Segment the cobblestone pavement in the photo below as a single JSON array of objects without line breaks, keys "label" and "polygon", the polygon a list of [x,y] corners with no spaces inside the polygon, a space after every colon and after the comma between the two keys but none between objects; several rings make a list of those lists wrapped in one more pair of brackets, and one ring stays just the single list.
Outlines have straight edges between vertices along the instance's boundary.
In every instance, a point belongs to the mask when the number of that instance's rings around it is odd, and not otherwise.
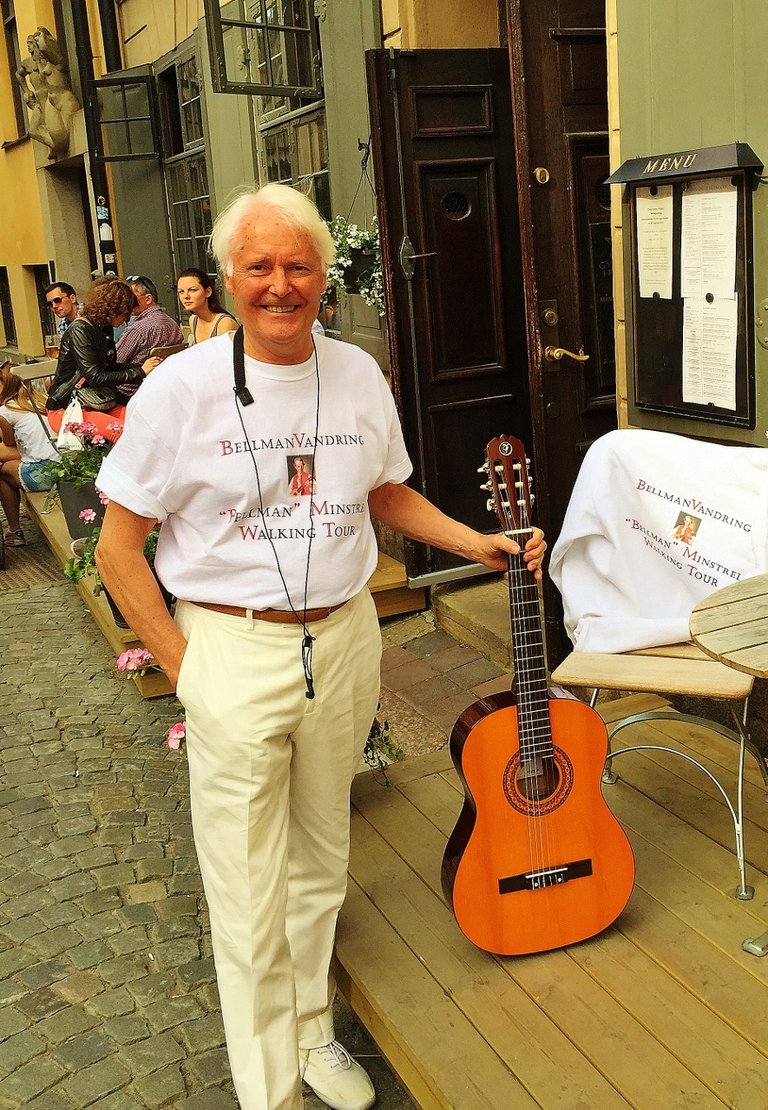
[{"label": "cobblestone pavement", "polygon": [[[172,753],[162,744],[163,733],[180,715],[175,698],[142,700],[132,683],[115,674],[111,651],[70,583],[51,579],[51,560],[39,536],[23,557],[37,557],[41,573],[35,582],[0,587],[0,1107],[31,1110],[78,1110],[96,1105],[104,1110],[163,1107],[216,1110],[236,1107],[224,1045],[205,904],[192,841],[184,750]],[[469,684],[496,678],[498,669],[435,630],[426,616],[390,622],[385,630],[383,711],[406,755],[442,745],[456,705],[473,700]],[[381,1110],[407,1110],[414,1107],[355,1018],[339,999],[338,1035],[372,1072]],[[320,1110],[322,1103],[305,1091],[305,1110]]]}]

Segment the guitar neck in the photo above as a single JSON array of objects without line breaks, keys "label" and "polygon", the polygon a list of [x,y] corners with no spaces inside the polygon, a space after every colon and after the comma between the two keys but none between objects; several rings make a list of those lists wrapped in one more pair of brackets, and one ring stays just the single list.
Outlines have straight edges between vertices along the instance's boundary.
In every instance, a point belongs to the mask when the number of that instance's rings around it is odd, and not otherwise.
[{"label": "guitar neck", "polygon": [[[526,568],[522,555],[509,555],[509,594],[514,672],[514,689],[517,697],[520,752],[523,759],[551,755],[553,751],[549,705],[547,676],[538,587],[533,575]],[[516,537],[523,546],[527,537]]]}]

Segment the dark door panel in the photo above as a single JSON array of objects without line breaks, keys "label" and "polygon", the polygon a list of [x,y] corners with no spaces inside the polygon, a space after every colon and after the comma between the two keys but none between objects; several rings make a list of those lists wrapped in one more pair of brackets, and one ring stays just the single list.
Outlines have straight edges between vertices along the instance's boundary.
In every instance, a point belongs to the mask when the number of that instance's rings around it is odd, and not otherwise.
[{"label": "dark door panel", "polygon": [[[616,426],[614,345],[609,196],[603,183],[608,173],[608,139],[605,14],[604,0],[506,0],[524,244],[529,359],[539,518],[551,543],[557,537],[583,455],[590,443]],[[555,663],[565,650],[559,596],[549,582],[545,586],[550,662]],[[547,347],[588,355],[588,360],[547,358]]]},{"label": "dark door panel", "polygon": [[[367,56],[371,117],[375,122],[372,144],[377,177],[393,384],[415,470],[414,485],[445,512],[484,531],[496,530],[495,518],[487,512],[475,469],[482,463],[486,442],[505,431],[528,443],[531,429],[515,161],[508,60],[505,50],[480,50],[399,52],[371,51]],[[436,549],[411,544],[405,552],[410,577],[443,572],[461,562]],[[417,256],[402,266],[402,254]]]}]

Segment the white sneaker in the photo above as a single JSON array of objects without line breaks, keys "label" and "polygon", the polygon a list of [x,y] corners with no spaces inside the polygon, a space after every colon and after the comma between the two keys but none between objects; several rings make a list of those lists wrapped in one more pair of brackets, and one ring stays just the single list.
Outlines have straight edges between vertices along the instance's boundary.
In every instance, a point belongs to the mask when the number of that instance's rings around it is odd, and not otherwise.
[{"label": "white sneaker", "polygon": [[365,1070],[349,1054],[339,1042],[334,1040],[327,1045],[299,1052],[301,1077],[324,1103],[333,1110],[367,1110],[374,1105],[376,1094],[370,1079]]}]

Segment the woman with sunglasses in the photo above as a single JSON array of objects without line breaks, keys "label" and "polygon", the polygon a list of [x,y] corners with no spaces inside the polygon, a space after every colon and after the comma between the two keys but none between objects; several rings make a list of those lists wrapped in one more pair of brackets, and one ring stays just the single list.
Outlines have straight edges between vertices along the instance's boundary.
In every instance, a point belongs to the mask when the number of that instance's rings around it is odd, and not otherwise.
[{"label": "woman with sunglasses", "polygon": [[[46,402],[48,421],[55,433],[60,430],[64,412],[78,387],[84,385],[97,390],[108,403],[110,391],[115,402],[105,411],[94,411],[83,405],[83,420],[95,425],[105,438],[114,439],[117,433],[107,427],[124,420],[126,402],[130,395],[158,363],[157,359],[149,358],[142,364],[117,362],[112,329],[128,319],[135,305],[135,294],[129,285],[117,279],[103,279],[93,284],[86,295],[81,314],[68,328],[62,337],[57,368]],[[121,387],[128,387],[122,394]]]},{"label": "woman with sunglasses", "polygon": [[190,334],[188,342],[189,347],[220,334],[237,329],[238,324],[234,317],[224,309],[218,298],[216,291],[208,275],[198,268],[187,268],[177,277],[177,293],[182,306],[189,314]]}]

